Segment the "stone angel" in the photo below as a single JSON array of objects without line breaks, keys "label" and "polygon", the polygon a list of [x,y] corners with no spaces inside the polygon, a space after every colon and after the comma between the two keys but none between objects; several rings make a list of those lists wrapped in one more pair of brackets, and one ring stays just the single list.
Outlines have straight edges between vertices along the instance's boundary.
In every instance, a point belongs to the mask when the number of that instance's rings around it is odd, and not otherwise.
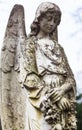
[{"label": "stone angel", "polygon": [[76,85],[73,73],[68,63],[68,61],[63,48],[58,42],[57,33],[57,28],[60,23],[61,19],[61,11],[59,7],[55,4],[50,2],[44,2],[39,5],[36,11],[35,18],[31,26],[31,31],[29,35],[26,35],[25,27],[24,8],[20,5],[15,5],[10,15],[5,35],[2,49],[1,58],[1,74],[2,80],[1,78],[2,85],[1,96],[2,94],[1,103],[1,116],[2,126],[3,130],[77,130],[76,123],[75,99],[76,95]]}]

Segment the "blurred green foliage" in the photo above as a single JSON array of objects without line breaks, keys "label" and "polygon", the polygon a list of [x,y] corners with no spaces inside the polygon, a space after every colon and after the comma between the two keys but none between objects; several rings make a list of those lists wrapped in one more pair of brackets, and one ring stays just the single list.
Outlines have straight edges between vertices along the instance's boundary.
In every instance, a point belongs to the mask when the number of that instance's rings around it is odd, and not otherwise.
[{"label": "blurred green foliage", "polygon": [[0,123],[0,130],[2,130],[1,124],[1,120]]},{"label": "blurred green foliage", "polygon": [[82,94],[80,94],[76,97],[77,101],[76,105],[77,117],[77,130],[82,130]]}]

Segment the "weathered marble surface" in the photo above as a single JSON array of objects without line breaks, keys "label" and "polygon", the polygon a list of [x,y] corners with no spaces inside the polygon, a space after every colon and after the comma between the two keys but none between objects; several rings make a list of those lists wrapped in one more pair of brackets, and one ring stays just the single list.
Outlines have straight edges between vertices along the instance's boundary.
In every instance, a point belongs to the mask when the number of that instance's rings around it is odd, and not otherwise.
[{"label": "weathered marble surface", "polygon": [[64,50],[58,42],[57,31],[57,26],[59,25],[61,18],[61,12],[58,6],[52,3],[44,2],[38,8],[35,15],[35,18],[31,26],[31,33],[27,36],[26,36],[24,16],[24,8],[20,5],[15,5],[11,12],[8,23],[3,43],[3,46],[1,54],[1,87],[1,118],[3,130],[77,130],[76,123],[76,116],[75,118],[76,113],[75,108],[76,86],[74,76],[70,67],[68,63],[67,58],[64,52]]}]

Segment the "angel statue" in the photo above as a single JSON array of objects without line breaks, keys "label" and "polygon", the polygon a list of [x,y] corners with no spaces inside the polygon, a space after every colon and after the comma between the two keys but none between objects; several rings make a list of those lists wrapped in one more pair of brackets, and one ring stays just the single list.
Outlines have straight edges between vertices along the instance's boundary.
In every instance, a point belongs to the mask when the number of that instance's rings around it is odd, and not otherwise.
[{"label": "angel statue", "polygon": [[15,5],[10,15],[5,35],[1,55],[1,84],[2,88],[1,93],[1,115],[2,129],[5,130],[77,130],[76,124],[77,120],[76,119],[75,101],[76,95],[76,85],[73,73],[68,63],[67,58],[62,47],[58,42],[57,33],[57,28],[60,23],[61,19],[61,11],[59,7],[55,4],[50,2],[44,2],[39,5],[36,11],[34,20],[31,25],[31,31],[29,35],[26,35],[25,27],[24,8],[20,5]]}]

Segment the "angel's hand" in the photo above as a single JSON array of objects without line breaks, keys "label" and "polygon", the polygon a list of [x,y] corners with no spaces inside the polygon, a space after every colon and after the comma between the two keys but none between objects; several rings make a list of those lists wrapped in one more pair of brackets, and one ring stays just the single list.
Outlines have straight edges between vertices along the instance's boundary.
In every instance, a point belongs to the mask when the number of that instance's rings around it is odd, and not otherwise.
[{"label": "angel's hand", "polygon": [[63,89],[59,88],[53,88],[55,89],[51,92],[51,96],[50,97],[54,103],[58,101],[63,97],[64,93]]},{"label": "angel's hand", "polygon": [[60,99],[60,102],[59,100],[57,104],[61,110],[66,110],[70,109],[70,104],[69,100],[64,97]]}]

